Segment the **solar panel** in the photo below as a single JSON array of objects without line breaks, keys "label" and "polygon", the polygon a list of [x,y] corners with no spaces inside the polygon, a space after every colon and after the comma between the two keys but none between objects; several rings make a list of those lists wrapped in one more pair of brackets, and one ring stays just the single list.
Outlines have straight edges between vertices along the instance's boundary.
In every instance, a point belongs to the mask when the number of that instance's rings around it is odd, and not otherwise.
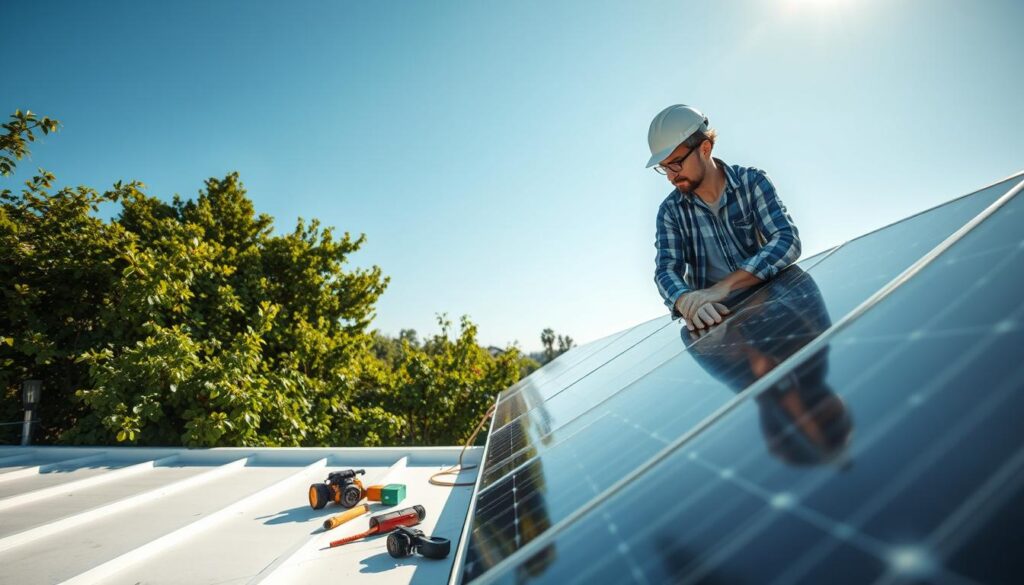
[{"label": "solar panel", "polygon": [[[468,581],[477,578],[522,547],[545,535],[551,527],[579,514],[578,510],[613,486],[618,479],[645,462],[711,414],[735,400],[735,395],[829,328],[833,319],[844,316],[1014,185],[1009,180],[857,239],[800,265],[808,268],[794,267],[738,304],[728,323],[697,339],[677,323],[654,326],[589,363],[573,381],[541,385],[535,390],[542,401],[524,405],[493,430],[475,507],[463,577]],[[552,558],[536,551],[513,575],[518,579],[551,574],[548,568],[563,564],[557,548]],[[761,357],[740,359],[738,351],[751,351],[750,346],[763,348]],[[598,513],[584,515],[585,522],[603,521]],[[667,500],[650,496],[651,503]]]},{"label": "solar panel", "polygon": [[[1024,343],[1024,309],[1019,292],[1024,283],[1024,244],[1019,227],[1024,214],[1024,198],[1017,197],[929,266],[831,339],[828,347],[812,355],[783,380],[742,405],[565,529],[531,559],[505,571],[505,580],[524,582],[586,582],[598,575],[606,582],[869,582],[873,581],[1012,582],[1024,573],[1024,562],[1017,553],[1021,528],[1002,520],[1006,516],[1020,518],[1024,484],[1024,434],[1018,419],[1024,408],[1024,368],[1019,355]],[[609,554],[593,555],[597,545]]]},{"label": "solar panel", "polygon": [[672,320],[667,316],[656,318],[580,348],[576,348],[562,355],[529,376],[501,396],[495,414],[495,431],[524,412],[548,399],[558,392],[594,371],[652,333],[668,325]]}]

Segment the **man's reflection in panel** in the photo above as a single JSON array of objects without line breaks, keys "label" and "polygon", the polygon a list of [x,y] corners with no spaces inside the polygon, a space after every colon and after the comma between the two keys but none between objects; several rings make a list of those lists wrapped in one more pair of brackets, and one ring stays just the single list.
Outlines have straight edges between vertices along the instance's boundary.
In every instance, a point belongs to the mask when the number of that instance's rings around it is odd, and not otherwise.
[{"label": "man's reflection in panel", "polygon": [[[740,310],[721,324],[699,334],[682,328],[683,342],[701,336],[689,351],[703,368],[737,392],[744,390],[831,326],[831,321],[819,289],[811,276],[797,267],[790,267],[773,282],[750,293],[742,304],[732,306]],[[814,358],[790,372],[778,383],[755,398],[759,409],[761,428],[770,452],[784,462],[795,465],[813,465],[831,462],[846,465],[845,454],[852,432],[852,420],[843,401],[826,385],[827,347]]]}]

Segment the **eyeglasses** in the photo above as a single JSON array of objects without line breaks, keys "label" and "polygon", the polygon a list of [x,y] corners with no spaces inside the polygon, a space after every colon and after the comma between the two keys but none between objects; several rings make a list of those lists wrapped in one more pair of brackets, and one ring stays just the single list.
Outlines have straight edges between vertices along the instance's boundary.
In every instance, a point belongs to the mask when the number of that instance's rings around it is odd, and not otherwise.
[{"label": "eyeglasses", "polygon": [[683,156],[674,161],[662,165],[660,164],[654,167],[654,170],[661,175],[666,175],[669,170],[676,172],[681,172],[685,160],[695,151],[699,150],[699,146],[693,148]]}]

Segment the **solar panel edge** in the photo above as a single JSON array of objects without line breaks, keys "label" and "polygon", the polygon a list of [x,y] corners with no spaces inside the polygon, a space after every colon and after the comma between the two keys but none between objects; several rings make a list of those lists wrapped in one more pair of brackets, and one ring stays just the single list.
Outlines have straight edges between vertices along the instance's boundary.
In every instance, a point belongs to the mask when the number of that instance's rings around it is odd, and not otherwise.
[{"label": "solar panel edge", "polygon": [[[473,488],[463,526],[456,549],[448,581],[449,585],[456,585],[461,582],[464,569],[464,561],[469,540],[472,522],[477,504],[477,496],[483,476],[483,468],[490,446],[490,438],[493,432],[496,419],[492,411],[491,419],[486,441],[478,464],[476,477]],[[495,399],[492,409],[496,411],[500,398],[500,394]]]},{"label": "solar panel edge", "polygon": [[805,259],[801,259],[794,265],[799,265],[801,262],[812,259],[819,256],[814,263],[806,266],[800,266],[803,270],[808,271],[815,266],[825,260],[845,245],[845,242],[825,249],[812,255]]},{"label": "solar panel edge", "polygon": [[[613,344],[620,338],[635,328],[643,325],[660,317],[654,317],[637,324],[609,334],[580,346],[572,348],[561,355],[551,362],[543,366],[518,382],[513,387],[520,386],[513,391],[506,393],[504,391],[498,394],[498,404],[502,403],[508,400],[517,394],[521,394],[525,386],[521,384],[530,377],[541,371],[565,356],[569,355],[574,350],[581,350],[592,344],[597,344],[603,341],[606,342],[597,349],[590,355],[598,353],[602,350]],[[570,370],[578,366],[581,361],[567,368]],[[500,430],[509,423],[506,423],[494,430]],[[583,357],[584,361],[591,356]]]},{"label": "solar panel edge", "polygon": [[879,232],[922,215],[927,214],[993,187],[1002,183],[1011,181],[1018,178],[1024,179],[1024,170],[1020,170],[1007,176],[982,187],[940,203],[931,207],[901,218],[888,224],[884,225],[832,246],[830,252],[834,252],[840,248],[848,244],[875,234]]},{"label": "solar panel edge", "polygon": [[[1024,188],[1024,179],[1012,186],[994,202],[922,256],[910,266],[840,319],[820,335],[781,363],[775,368],[639,466],[631,473],[621,478],[537,537],[522,546],[477,577],[473,582],[486,585],[499,578],[518,565],[520,560],[527,559],[550,544],[557,535],[576,522],[604,500],[605,496],[623,489],[713,424],[744,402],[770,388],[784,378],[790,371],[815,355],[828,341],[938,258],[943,253],[1017,196]],[[982,191],[980,189],[899,221],[903,221]],[[986,188],[1024,176],[1024,171],[993,183]],[[870,232],[850,241],[862,238],[875,232]],[[846,243],[834,248],[834,252]]]},{"label": "solar panel edge", "polygon": [[[509,389],[515,388],[515,390],[505,393],[504,391],[498,394],[498,404],[508,401],[516,395],[521,394],[525,387],[524,382],[549,366],[556,363],[557,360],[569,355],[573,351],[581,350],[592,344],[605,343],[592,353],[597,353],[614,342],[633,328],[629,327],[619,331],[608,335],[578,347],[572,348],[535,371],[530,373],[527,377],[523,378]],[[572,369],[579,363],[571,365],[568,369]],[[499,428],[494,430],[499,430],[503,427]],[[584,357],[584,361],[588,358]]]}]

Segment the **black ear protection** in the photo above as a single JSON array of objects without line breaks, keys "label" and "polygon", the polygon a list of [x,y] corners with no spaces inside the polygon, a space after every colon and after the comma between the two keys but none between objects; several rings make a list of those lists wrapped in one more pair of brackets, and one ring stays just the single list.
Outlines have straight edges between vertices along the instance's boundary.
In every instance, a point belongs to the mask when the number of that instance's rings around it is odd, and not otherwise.
[{"label": "black ear protection", "polygon": [[450,540],[445,538],[425,536],[421,530],[413,529],[404,526],[398,528],[389,534],[386,542],[388,553],[395,558],[402,558],[418,553],[425,557],[435,559],[443,559],[447,557],[450,551]]}]

